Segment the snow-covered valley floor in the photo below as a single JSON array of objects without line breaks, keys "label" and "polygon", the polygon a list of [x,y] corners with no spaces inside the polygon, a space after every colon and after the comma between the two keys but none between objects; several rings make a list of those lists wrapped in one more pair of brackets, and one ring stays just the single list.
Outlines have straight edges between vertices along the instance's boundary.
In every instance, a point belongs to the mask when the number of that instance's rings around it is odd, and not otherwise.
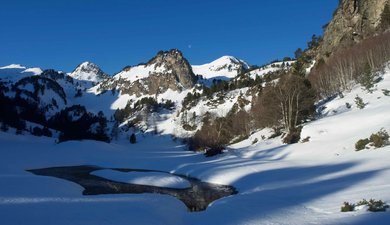
[{"label": "snow-covered valley floor", "polygon": [[[378,199],[390,203],[390,147],[355,151],[355,144],[359,139],[366,138],[383,128],[390,132],[390,97],[383,94],[382,89],[390,89],[390,73],[388,72],[377,86],[377,90],[370,94],[357,87],[342,98],[337,98],[325,104],[322,118],[304,125],[301,138],[310,137],[309,142],[290,145],[282,145],[280,138],[261,141],[263,135],[270,135],[265,129],[254,134],[247,140],[229,147],[227,153],[207,159],[201,154],[186,151],[184,145],[179,142],[174,142],[169,135],[158,136],[148,135],[138,138],[138,143],[132,146],[124,140],[109,144],[92,141],[73,141],[57,144],[51,138],[38,138],[26,135],[15,135],[11,133],[0,133],[0,224],[12,225],[21,224],[70,224],[74,225],[96,224],[100,225],[117,224],[293,224],[389,224],[390,212],[374,213],[363,210],[345,213],[340,212],[341,205],[346,201],[354,203],[363,199]],[[208,182],[231,185],[237,188],[238,194],[215,201],[204,212],[188,212],[184,204],[171,196],[154,194],[136,194],[83,196],[81,186],[61,179],[33,175],[25,170],[47,167],[93,165],[109,168],[127,168],[157,170],[192,176]],[[358,109],[353,101],[358,94],[368,105],[363,109]],[[183,185],[182,181],[169,178],[167,181]],[[140,177],[129,177],[125,179],[140,179]],[[258,144],[251,144],[257,138]],[[349,103],[352,107],[348,108],[345,103]]]}]

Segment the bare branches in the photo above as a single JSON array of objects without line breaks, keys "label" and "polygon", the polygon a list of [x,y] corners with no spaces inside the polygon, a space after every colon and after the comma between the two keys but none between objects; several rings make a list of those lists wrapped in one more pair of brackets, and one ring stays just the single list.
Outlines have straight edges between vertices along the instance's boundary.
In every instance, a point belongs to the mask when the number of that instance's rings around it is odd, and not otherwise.
[{"label": "bare branches", "polygon": [[302,77],[294,75],[286,75],[280,79],[278,83],[273,86],[268,86],[260,96],[253,108],[254,113],[258,114],[259,118],[256,118],[257,124],[261,127],[266,127],[282,125],[287,132],[294,129],[313,113],[314,109],[314,93],[310,86],[310,83]]},{"label": "bare branches", "polygon": [[348,49],[344,49],[337,52],[330,57],[326,63],[319,64],[309,75],[309,79],[313,84],[321,97],[329,97],[342,91],[350,89],[354,84],[359,82],[366,71],[366,65],[368,65],[372,72],[381,70],[384,64],[390,60],[390,32],[388,32],[380,35],[369,38],[354,46]]}]

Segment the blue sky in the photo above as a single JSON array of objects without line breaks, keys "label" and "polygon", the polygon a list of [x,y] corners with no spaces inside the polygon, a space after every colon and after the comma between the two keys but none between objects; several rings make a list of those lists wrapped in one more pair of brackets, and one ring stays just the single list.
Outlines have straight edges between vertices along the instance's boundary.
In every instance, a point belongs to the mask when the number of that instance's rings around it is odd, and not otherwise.
[{"label": "blue sky", "polygon": [[88,0],[2,0],[0,4],[0,65],[15,63],[67,71],[72,71],[80,62],[89,61],[96,63],[105,71],[112,74],[126,66],[148,61],[160,50],[180,49],[191,64],[203,64],[225,55],[232,55],[243,59],[252,64],[262,64],[286,56],[291,56],[298,47],[304,48],[312,34],[322,34],[322,26],[328,22],[337,6],[338,0],[223,0]]}]

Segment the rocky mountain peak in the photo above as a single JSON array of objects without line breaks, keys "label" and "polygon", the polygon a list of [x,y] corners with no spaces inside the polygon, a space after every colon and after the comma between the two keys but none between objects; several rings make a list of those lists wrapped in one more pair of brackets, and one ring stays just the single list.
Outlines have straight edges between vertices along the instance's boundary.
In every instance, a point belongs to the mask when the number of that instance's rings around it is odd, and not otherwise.
[{"label": "rocky mountain peak", "polygon": [[332,20],[326,27],[322,43],[319,49],[318,57],[325,58],[328,56],[338,48],[343,47],[347,47],[365,38],[374,34],[378,30],[381,23],[381,16],[386,4],[390,4],[388,0],[341,0],[338,8],[335,12]]},{"label": "rocky mountain peak", "polygon": [[108,75],[101,70],[96,64],[89,62],[84,62],[77,66],[76,69],[69,75],[72,77],[79,80],[83,80],[95,82],[99,82],[109,77],[108,76]]},{"label": "rocky mountain peak", "polygon": [[176,76],[179,83],[185,88],[190,88],[194,86],[196,80],[193,72],[191,66],[180,50],[176,49],[173,49],[168,51],[162,51],[158,52],[156,56],[148,62],[148,65],[154,65],[155,67],[159,67],[164,66],[168,72],[169,71]]},{"label": "rocky mountain peak", "polygon": [[136,66],[127,66],[120,72],[111,79],[104,82],[99,85],[98,90],[106,90],[119,89],[123,93],[131,95],[141,96],[143,94],[154,95],[166,92],[169,89],[176,91],[180,91],[191,88],[196,84],[196,77],[193,72],[191,66],[181,52],[175,48],[169,51],[161,51],[154,57],[145,64],[141,64]]},{"label": "rocky mountain peak", "polygon": [[175,59],[180,60],[184,58],[183,54],[180,50],[176,49],[172,49],[168,51],[159,51],[156,55],[156,56],[152,58],[149,62],[149,63],[153,63],[160,62],[169,61],[169,59]]}]

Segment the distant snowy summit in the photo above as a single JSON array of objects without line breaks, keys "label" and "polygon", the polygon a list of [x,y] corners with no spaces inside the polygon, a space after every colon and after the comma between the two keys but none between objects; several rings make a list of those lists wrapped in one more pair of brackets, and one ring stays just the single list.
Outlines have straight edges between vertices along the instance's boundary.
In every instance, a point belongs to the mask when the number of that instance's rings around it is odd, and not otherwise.
[{"label": "distant snowy summit", "polygon": [[195,83],[195,77],[192,71],[189,63],[185,57],[183,56],[182,52],[177,49],[173,49],[169,51],[161,51],[154,57],[145,64],[141,64],[136,66],[130,66],[126,67],[120,72],[114,76],[114,79],[124,79],[128,81],[133,82],[147,79],[154,76],[159,76],[163,75],[165,80],[171,77],[175,80],[179,82],[184,88],[188,88],[192,87]]},{"label": "distant snowy summit", "polygon": [[110,77],[100,69],[96,64],[89,62],[85,62],[76,67],[76,68],[73,72],[68,75],[72,77],[73,78],[79,80],[95,82],[100,82]]},{"label": "distant snowy summit", "polygon": [[[111,77],[95,64],[91,62],[84,62],[77,66],[71,73],[66,74],[77,80],[99,83],[108,78],[114,78],[114,80],[125,80],[131,83],[147,79],[152,75],[172,75],[182,84],[185,89],[193,86],[195,82],[195,75],[199,75],[203,77],[203,79],[217,79],[228,80],[233,78],[251,67],[244,61],[232,56],[224,56],[206,64],[200,65],[190,65],[188,61],[178,49],[173,49],[169,51],[161,51],[147,63],[134,66],[126,66],[123,70]],[[11,64],[11,65],[0,67],[0,78],[11,78],[11,77],[20,79],[22,76],[27,76],[38,75],[42,73],[42,69],[38,68],[28,68],[18,64]]]},{"label": "distant snowy summit", "polygon": [[0,67],[0,79],[20,79],[24,77],[38,75],[42,73],[42,69],[38,68],[28,68],[19,64],[11,64],[11,65]]},{"label": "distant snowy summit", "polygon": [[226,80],[234,78],[245,70],[249,69],[250,67],[246,62],[235,57],[231,56],[224,56],[207,64],[201,65],[193,65],[192,68],[193,72],[197,75],[201,75],[205,79],[222,79]]}]

